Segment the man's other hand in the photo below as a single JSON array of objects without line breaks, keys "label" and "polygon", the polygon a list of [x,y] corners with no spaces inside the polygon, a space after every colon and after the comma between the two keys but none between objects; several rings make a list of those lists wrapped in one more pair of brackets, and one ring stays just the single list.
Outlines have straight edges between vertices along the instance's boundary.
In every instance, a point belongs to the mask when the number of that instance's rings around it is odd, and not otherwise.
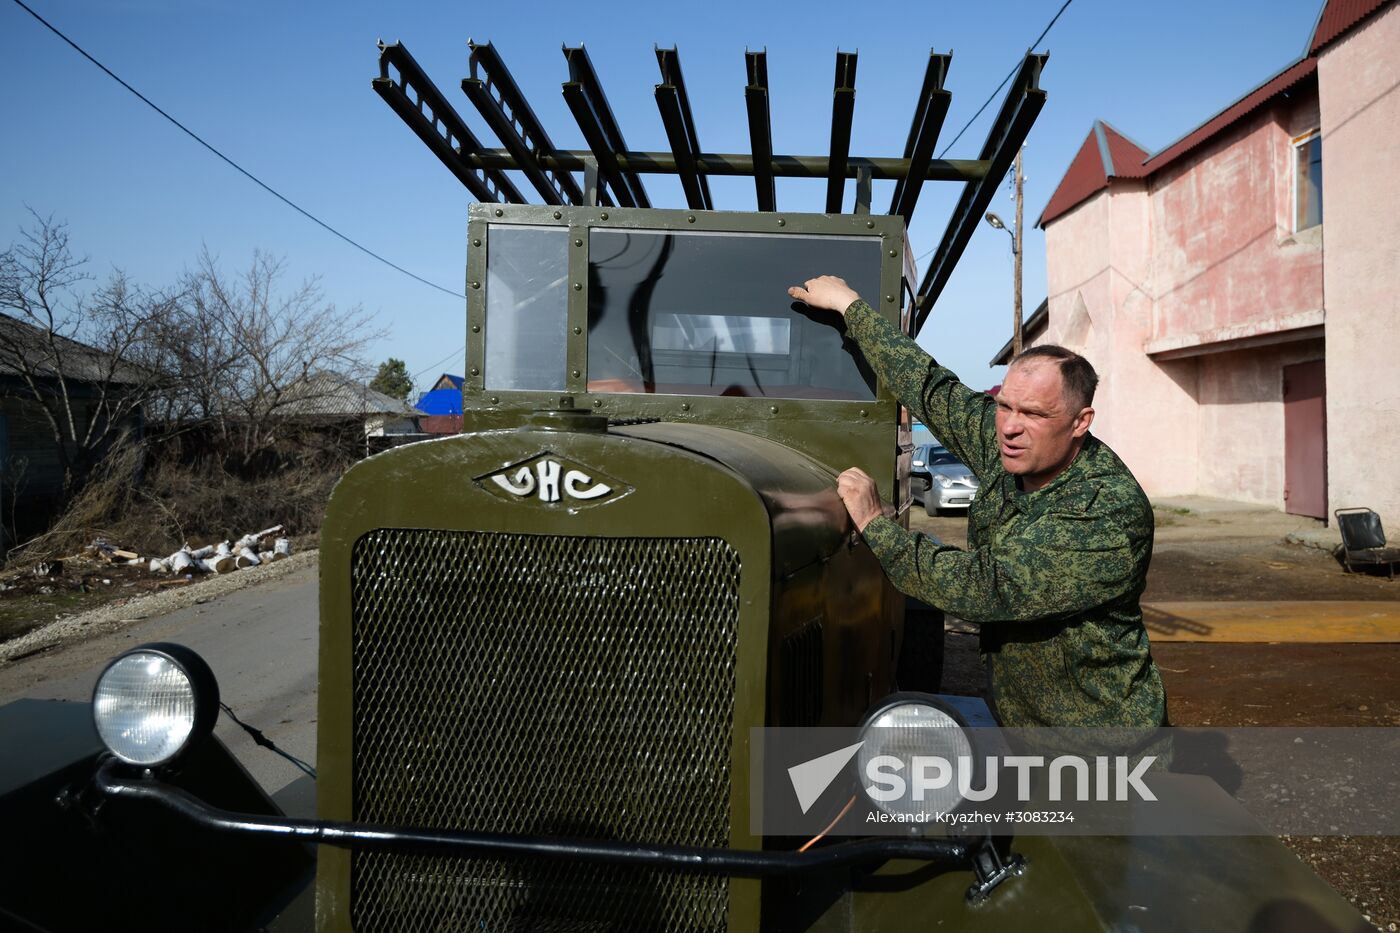
[{"label": "man's other hand", "polygon": [[803,286],[793,286],[788,289],[789,296],[805,303],[813,308],[831,310],[844,315],[848,307],[860,296],[839,277],[828,275],[824,275],[806,281]]},{"label": "man's other hand", "polygon": [[863,531],[868,523],[886,511],[879,497],[876,482],[859,468],[850,468],[838,476],[837,491],[858,530]]}]

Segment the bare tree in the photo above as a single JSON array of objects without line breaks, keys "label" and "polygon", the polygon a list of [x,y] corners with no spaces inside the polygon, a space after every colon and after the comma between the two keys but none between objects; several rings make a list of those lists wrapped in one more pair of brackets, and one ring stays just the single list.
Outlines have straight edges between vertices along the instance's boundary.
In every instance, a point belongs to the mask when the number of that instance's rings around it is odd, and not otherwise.
[{"label": "bare tree", "polygon": [[72,255],[66,225],[34,213],[35,222],[0,258],[0,392],[34,403],[51,431],[67,489],[78,483],[104,451],[139,419],[145,405],[169,383],[154,354],[149,352],[165,324],[179,309],[179,295],[149,291],[132,283],[120,270],[97,286],[84,270],[86,260]]},{"label": "bare tree", "polygon": [[230,453],[247,461],[276,444],[288,426],[293,411],[303,411],[333,384],[315,377],[328,371],[359,378],[367,374],[366,349],[383,334],[371,328],[372,318],[357,306],[346,311],[324,301],[317,280],[312,278],[285,292],[278,291],[284,262],[259,251],[241,276],[228,277],[206,248],[181,286],[188,319],[183,323],[181,339],[167,349],[166,358],[179,372],[187,414],[214,422]]},{"label": "bare tree", "polygon": [[[135,476],[205,470],[205,485],[261,483],[269,472],[317,460],[319,450],[345,441],[323,427],[328,420],[341,429],[355,426],[345,416],[370,369],[365,351],[380,335],[358,307],[343,312],[324,300],[315,278],[283,291],[283,261],[257,251],[243,274],[227,275],[207,248],[174,287],[160,291],[140,287],[119,270],[100,283],[86,272],[86,259],[73,256],[66,225],[34,213],[34,224],[0,255],[0,394],[18,398],[22,409],[46,424],[63,471],[63,489],[45,492],[44,509],[60,504],[70,513],[55,528],[80,537],[96,527],[118,527],[141,507],[139,500],[179,494],[174,488],[132,491]],[[156,445],[189,429],[199,429],[195,444]],[[283,443],[310,419],[318,431],[298,435],[299,447]],[[309,514],[318,514],[320,492],[309,492]],[[44,527],[33,511],[25,535]],[[12,470],[8,490],[12,499],[20,495]],[[57,546],[51,534],[32,539]]]}]

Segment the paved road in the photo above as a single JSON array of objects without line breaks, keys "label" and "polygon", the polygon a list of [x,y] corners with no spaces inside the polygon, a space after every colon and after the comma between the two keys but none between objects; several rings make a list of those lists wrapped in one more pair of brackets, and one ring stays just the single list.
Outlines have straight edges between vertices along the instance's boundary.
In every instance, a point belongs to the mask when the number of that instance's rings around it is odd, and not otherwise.
[{"label": "paved road", "polygon": [[[119,632],[58,649],[0,667],[0,704],[22,697],[87,701],[102,667],[117,653],[144,642],[175,641],[197,650],[211,666],[220,684],[221,698],[244,721],[264,731],[280,747],[311,764],[315,763],[317,675],[317,570],[314,565],[277,580],[240,589],[210,601],[133,624]],[[289,812],[304,813],[311,804],[313,789],[294,765],[258,746],[223,714],[215,731],[270,794],[275,794]]]}]

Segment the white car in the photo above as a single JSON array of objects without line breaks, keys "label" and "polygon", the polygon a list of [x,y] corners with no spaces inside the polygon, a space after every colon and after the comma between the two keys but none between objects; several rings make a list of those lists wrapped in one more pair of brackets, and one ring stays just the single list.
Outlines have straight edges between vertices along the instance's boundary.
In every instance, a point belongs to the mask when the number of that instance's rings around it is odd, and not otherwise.
[{"label": "white car", "polygon": [[927,514],[933,516],[944,510],[966,510],[974,499],[980,483],[972,471],[945,448],[936,444],[925,444],[915,448],[911,465],[911,488],[913,497],[922,501]]}]

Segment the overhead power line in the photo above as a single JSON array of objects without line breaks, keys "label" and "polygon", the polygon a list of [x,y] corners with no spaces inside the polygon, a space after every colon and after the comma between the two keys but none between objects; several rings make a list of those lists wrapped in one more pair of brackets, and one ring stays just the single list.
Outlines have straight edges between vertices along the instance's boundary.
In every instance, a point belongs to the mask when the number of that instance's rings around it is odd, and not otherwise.
[{"label": "overhead power line", "polygon": [[463,355],[464,349],[456,349],[438,361],[413,374],[411,378],[416,381],[421,375],[438,369],[438,367],[446,363],[455,357]]},{"label": "overhead power line", "polygon": [[232,168],[300,214],[343,241],[383,264],[425,285],[454,297],[465,299],[466,295],[439,285],[405,269],[344,234],[297,204],[254,175],[180,122],[117,75],[21,0],[13,0],[16,4],[94,65],[160,115]]},{"label": "overhead power line", "polygon": [[[953,146],[981,115],[1017,72],[1022,64],[1019,59],[1006,76],[950,142],[943,149],[938,158],[944,157]],[[1027,48],[1027,55],[1045,39],[1051,29],[1074,0],[1066,0],[1037,37]],[[915,258],[915,263],[925,258],[936,250],[936,246]]]},{"label": "overhead power line", "polygon": [[[945,146],[938,158],[944,157],[951,148],[986,109],[1017,72],[1021,63],[1019,59],[1002,81],[950,142]],[[1061,16],[1074,0],[1066,0],[1038,37],[1026,48],[1027,55],[1038,46]]]}]

